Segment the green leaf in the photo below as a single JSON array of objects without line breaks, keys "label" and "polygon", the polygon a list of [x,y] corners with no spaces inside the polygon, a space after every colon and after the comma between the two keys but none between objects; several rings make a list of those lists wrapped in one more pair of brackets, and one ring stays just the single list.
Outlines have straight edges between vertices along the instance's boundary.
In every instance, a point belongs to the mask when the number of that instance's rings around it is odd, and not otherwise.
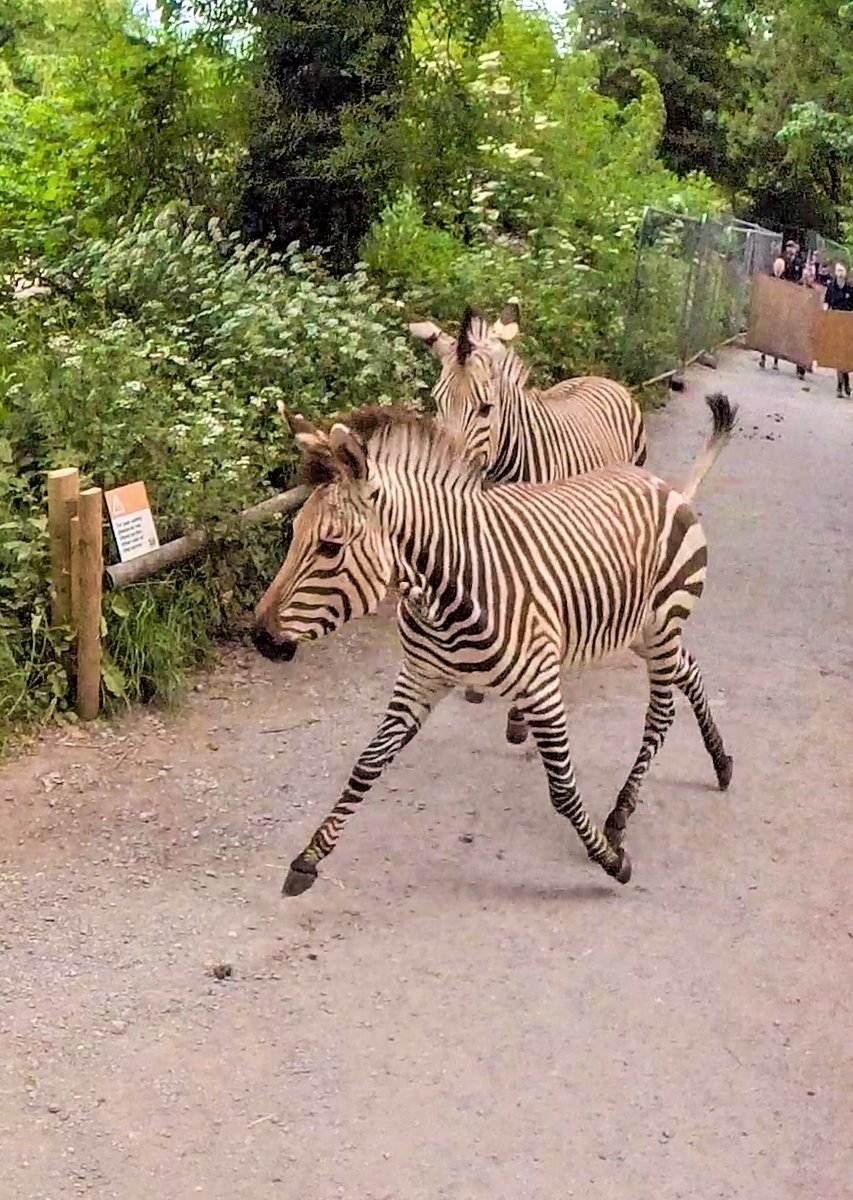
[{"label": "green leaf", "polygon": [[109,607],[111,613],[120,618],[125,619],[129,617],[131,613],[130,605],[124,597],[116,595],[110,598]]},{"label": "green leaf", "polygon": [[108,693],[117,698],[123,698],[126,693],[126,678],[123,672],[110,660],[104,660],[101,667],[101,676],[104,686]]}]

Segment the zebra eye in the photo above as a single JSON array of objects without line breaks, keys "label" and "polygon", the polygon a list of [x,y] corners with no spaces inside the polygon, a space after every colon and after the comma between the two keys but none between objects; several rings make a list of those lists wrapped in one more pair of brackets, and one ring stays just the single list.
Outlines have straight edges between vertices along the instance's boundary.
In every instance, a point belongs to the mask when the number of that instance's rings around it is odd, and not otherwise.
[{"label": "zebra eye", "polygon": [[489,415],[492,409],[493,404],[486,402],[480,404],[478,412],[480,417],[485,417]]},{"label": "zebra eye", "polygon": [[317,551],[321,557],[329,559],[335,558],[343,548],[342,543],[327,539],[321,539],[318,543]]}]

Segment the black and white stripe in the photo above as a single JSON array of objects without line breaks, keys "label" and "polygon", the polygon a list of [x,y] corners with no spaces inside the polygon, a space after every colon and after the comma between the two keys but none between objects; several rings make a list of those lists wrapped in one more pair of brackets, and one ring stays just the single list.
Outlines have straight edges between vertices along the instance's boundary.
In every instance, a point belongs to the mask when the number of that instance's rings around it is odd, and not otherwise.
[{"label": "black and white stripe", "polygon": [[645,464],[648,443],[642,412],[631,392],[615,380],[588,375],[565,380],[544,391],[527,387],[528,369],[510,344],[518,333],[518,307],[513,301],[493,324],[469,307],[455,340],[429,322],[410,325],[413,335],[426,342],[443,363],[433,394],[438,418],[450,432],[460,435],[470,455],[484,464],[490,479],[496,482],[553,482],[617,463]]},{"label": "black and white stripe", "polygon": [[[323,589],[336,598],[342,575],[371,571],[371,554],[355,556],[355,545],[372,539],[375,579],[385,579],[389,553],[404,593],[398,611],[404,661],[380,729],[354,767],[342,797],[293,864],[285,884],[286,894],[303,892],[316,878],[317,865],[334,847],[344,825],[388,763],[417,732],[433,705],[452,687],[468,684],[508,699],[519,709],[536,741],[547,774],[552,805],[572,822],[590,857],[622,883],[631,873],[621,840],[643,778],[674,717],[673,688],[682,690],[692,705],[721,788],[728,786],[732,767],[709,711],[698,667],[681,643],[682,626],[703,589],[707,558],[705,537],[689,501],[730,435],[735,415],[725,396],[710,397],[715,431],[687,486],[680,492],[639,468],[618,465],[557,483],[489,485],[476,465],[459,456],[452,439],[432,423],[392,409],[359,410],[325,435],[303,421],[296,429],[315,479],[329,480],[314,490],[300,516],[300,528],[282,569],[258,608],[257,645],[269,657],[287,656],[305,635],[338,627],[345,618],[338,603],[323,604]],[[589,664],[629,646],[647,662],[650,694],[642,745],[603,832],[593,824],[582,804],[572,766],[560,681],[563,664]],[[364,577],[359,590],[368,595],[373,585]]]},{"label": "black and white stripe", "polygon": [[[642,413],[630,390],[614,380],[593,376],[571,378],[543,391],[527,387],[528,369],[510,345],[519,331],[519,307],[512,301],[493,325],[471,308],[466,311],[455,341],[431,323],[412,324],[411,332],[430,346],[443,363],[433,394],[438,418],[449,431],[458,436],[473,459],[483,464],[490,480],[503,483],[536,483],[562,480],[617,463],[644,464],[647,456],[647,435]],[[507,725],[507,740],[522,743],[528,734],[519,712],[511,710]],[[466,699],[478,703],[483,697],[475,688],[466,689]]]}]

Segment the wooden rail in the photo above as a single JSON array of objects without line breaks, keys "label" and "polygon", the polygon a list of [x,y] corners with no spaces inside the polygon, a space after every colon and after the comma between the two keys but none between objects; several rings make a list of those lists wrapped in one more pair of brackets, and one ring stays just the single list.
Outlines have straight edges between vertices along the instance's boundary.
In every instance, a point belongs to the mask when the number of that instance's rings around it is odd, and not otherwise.
[{"label": "wooden rail", "polygon": [[[51,620],[53,627],[70,626],[74,634],[73,648],[65,665],[75,689],[77,713],[83,721],[95,718],[100,710],[102,597],[104,587],[115,589],[135,584],[200,552],[211,540],[211,535],[202,528],[131,561],[106,567],[103,560],[103,491],[96,487],[79,491],[79,470],[65,467],[48,473],[48,518],[51,570]],[[309,494],[309,486],[299,486],[238,513],[238,523],[249,525],[267,521],[297,508]]]},{"label": "wooden rail", "polygon": [[[185,536],[172,540],[157,549],[130,561],[107,567],[104,575],[106,587],[115,590],[138,583],[154,575],[164,568],[179,563],[200,552],[211,540],[211,535],[202,528]],[[299,486],[238,513],[238,521],[243,525],[263,522],[296,509],[306,498],[310,490],[309,486]]]}]

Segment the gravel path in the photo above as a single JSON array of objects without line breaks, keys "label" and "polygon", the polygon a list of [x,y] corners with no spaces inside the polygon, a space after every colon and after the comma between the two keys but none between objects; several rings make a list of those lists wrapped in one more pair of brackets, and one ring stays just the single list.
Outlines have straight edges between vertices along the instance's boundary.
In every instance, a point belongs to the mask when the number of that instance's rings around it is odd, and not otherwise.
[{"label": "gravel path", "polygon": [[[176,716],[139,710],[117,725],[47,736],[35,752],[0,771],[0,1127],[2,1200],[154,1200],[567,1200],[842,1200],[853,1195],[851,1016],[853,937],[850,731],[853,708],[851,453],[853,406],[836,400],[828,372],[800,386],[791,369],[760,374],[753,355],[730,351],[717,371],[693,370],[687,391],[651,418],[652,468],[680,481],[708,430],[703,392],[720,386],[741,404],[742,430],[703,487],[700,506],[712,551],[707,591],[686,631],[736,763],[732,790],[721,796],[685,703],[651,773],[629,835],[634,881],[621,889],[588,863],[569,826],[551,813],[540,764],[502,739],[504,712],[494,700],[476,709],[453,695],[388,773],[309,893],[296,901],[278,898],[284,867],[328,809],[381,713],[398,656],[388,615],[358,624],[283,666],[235,650]],[[605,816],[638,746],[645,703],[644,672],[630,657],[567,683],[579,780],[592,812]]]}]

